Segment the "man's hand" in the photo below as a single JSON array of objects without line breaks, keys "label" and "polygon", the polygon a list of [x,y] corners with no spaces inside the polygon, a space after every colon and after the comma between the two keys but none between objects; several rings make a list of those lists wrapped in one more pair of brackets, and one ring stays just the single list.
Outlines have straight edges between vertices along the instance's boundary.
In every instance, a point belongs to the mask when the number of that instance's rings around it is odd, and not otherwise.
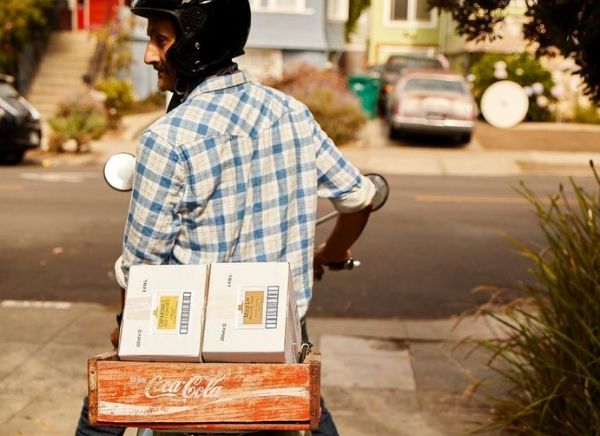
[{"label": "man's hand", "polygon": [[125,289],[121,287],[120,291],[121,299],[121,310],[116,316],[117,327],[116,327],[111,331],[110,338],[111,342],[115,349],[118,349],[118,347],[120,336],[120,328],[123,314],[125,298]]},{"label": "man's hand", "polygon": [[110,335],[110,339],[113,346],[115,350],[118,349],[119,342],[120,336],[120,327],[115,327],[112,331]]},{"label": "man's hand", "polygon": [[343,269],[339,265],[352,257],[351,252],[349,249],[344,252],[332,255],[327,249],[326,243],[321,243],[315,250],[313,265],[313,275],[316,280],[321,280],[322,277],[325,271],[324,267],[328,266],[330,270],[339,270]]}]

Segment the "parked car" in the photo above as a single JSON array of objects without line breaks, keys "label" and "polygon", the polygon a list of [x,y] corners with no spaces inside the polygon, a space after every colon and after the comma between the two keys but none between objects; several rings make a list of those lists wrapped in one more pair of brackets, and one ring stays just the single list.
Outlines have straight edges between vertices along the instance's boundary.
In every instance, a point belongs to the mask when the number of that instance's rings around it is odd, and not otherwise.
[{"label": "parked car", "polygon": [[373,70],[379,74],[380,80],[380,89],[378,103],[380,111],[383,114],[388,103],[389,96],[399,78],[406,69],[435,69],[446,70],[449,66],[448,62],[443,55],[411,54],[398,54],[391,55],[383,65],[374,67]]},{"label": "parked car", "polygon": [[0,75],[0,161],[11,164],[15,164],[21,162],[27,150],[39,148],[41,144],[41,129],[40,114],[14,87],[14,79],[10,76],[4,75]]},{"label": "parked car", "polygon": [[391,95],[386,117],[389,127],[389,134],[391,138],[396,138],[402,133],[417,133],[450,136],[462,143],[470,142],[477,114],[477,107],[470,86],[463,76],[453,73],[441,71],[407,71],[398,81]]}]

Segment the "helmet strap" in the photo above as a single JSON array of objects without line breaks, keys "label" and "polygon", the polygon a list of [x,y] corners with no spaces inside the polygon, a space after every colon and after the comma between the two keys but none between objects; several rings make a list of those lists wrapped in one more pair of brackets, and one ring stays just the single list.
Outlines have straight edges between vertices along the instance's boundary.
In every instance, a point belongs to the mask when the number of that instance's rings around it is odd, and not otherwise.
[{"label": "helmet strap", "polygon": [[224,76],[238,71],[238,64],[230,60],[227,61],[206,70],[202,76],[190,78],[179,74],[176,79],[173,95],[169,103],[167,110],[167,112],[175,108],[185,101],[191,92],[201,83],[209,77],[216,76]]}]

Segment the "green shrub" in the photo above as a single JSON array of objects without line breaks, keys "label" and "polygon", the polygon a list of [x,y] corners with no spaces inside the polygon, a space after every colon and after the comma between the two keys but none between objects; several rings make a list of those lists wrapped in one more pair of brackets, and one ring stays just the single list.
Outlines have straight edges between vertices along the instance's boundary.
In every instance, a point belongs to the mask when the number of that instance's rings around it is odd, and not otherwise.
[{"label": "green shrub", "polygon": [[582,105],[577,102],[573,109],[573,117],[572,121],[579,123],[596,124],[600,123],[600,115],[596,106],[592,103],[586,106]]},{"label": "green shrub", "polygon": [[42,41],[47,39],[52,27],[51,18],[53,4],[53,0],[1,0],[0,5],[0,72],[18,76],[19,60],[24,56],[23,49],[26,45],[35,41]]},{"label": "green shrub", "polygon": [[93,139],[98,139],[107,130],[107,119],[106,112],[101,104],[89,98],[77,98],[60,103],[56,115],[49,119],[48,122],[53,131],[49,141],[50,150],[58,152],[64,151],[62,146],[69,140],[75,140],[77,147],[76,151],[80,152],[83,146],[88,144]]},{"label": "green shrub", "polygon": [[110,77],[99,82],[95,85],[95,89],[104,93],[106,97],[106,99],[104,103],[107,109],[115,109],[120,113],[128,109],[132,105],[135,100],[135,93],[133,83],[129,80],[122,80],[115,77]]},{"label": "green shrub", "polygon": [[118,16],[105,25],[96,30],[93,34],[98,42],[99,50],[97,53],[96,65],[101,76],[105,78],[117,76],[123,72],[129,72],[132,61],[131,34],[136,21],[132,14],[130,17],[125,18]]},{"label": "green shrub", "polygon": [[108,116],[108,127],[115,130],[119,125],[121,119],[124,112],[130,108],[135,100],[135,95],[133,83],[129,80],[122,80],[115,77],[110,77],[101,81],[95,85],[95,89],[103,93],[106,97],[104,104],[107,110]]},{"label": "green shrub", "polygon": [[529,435],[600,435],[600,179],[592,165],[597,189],[595,193],[588,193],[571,179],[569,194],[561,185],[559,193],[547,199],[541,199],[522,183],[519,191],[532,204],[548,246],[540,251],[516,242],[519,251],[533,262],[532,272],[536,283],[520,286],[527,296],[530,304],[514,304],[507,317],[492,315],[505,324],[509,333],[509,339],[483,342],[496,356],[491,365],[509,386],[505,394],[495,400],[494,423],[486,430],[501,429]]},{"label": "green shrub", "polygon": [[342,75],[330,70],[320,70],[308,65],[301,65],[296,69],[283,75],[282,79],[267,81],[268,85],[278,89],[296,98],[305,104],[326,133],[338,145],[342,145],[346,142],[354,139],[359,130],[366,122],[366,117],[362,111],[358,100],[347,88],[347,79]]},{"label": "green shrub", "polygon": [[159,110],[166,110],[166,97],[165,93],[161,92],[156,92],[143,99],[134,101],[128,108],[124,110],[124,114],[143,113],[147,112],[151,112]]},{"label": "green shrub", "polygon": [[[473,87],[473,93],[479,106],[483,94],[487,88],[498,80],[494,77],[496,63],[501,61],[506,63],[507,80],[513,81],[524,87],[530,87],[537,82],[543,86],[543,93],[531,95],[529,99],[529,109],[526,117],[527,121],[549,121],[553,119],[552,113],[550,109],[552,104],[556,102],[556,98],[550,93],[554,84],[551,73],[543,67],[539,61],[528,54],[524,53],[507,55],[501,54],[484,54],[471,68],[470,73],[474,76]],[[538,99],[541,95],[547,103],[545,106],[538,104]]]}]

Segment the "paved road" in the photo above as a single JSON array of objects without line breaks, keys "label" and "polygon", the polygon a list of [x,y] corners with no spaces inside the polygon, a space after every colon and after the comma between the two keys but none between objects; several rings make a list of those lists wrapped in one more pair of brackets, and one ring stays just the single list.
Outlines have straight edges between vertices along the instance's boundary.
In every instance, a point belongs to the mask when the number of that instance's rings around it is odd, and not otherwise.
[{"label": "paved road", "polygon": [[[526,264],[502,238],[502,232],[524,239],[540,239],[536,225],[527,205],[510,189],[519,179],[512,177],[493,178],[406,176],[388,175],[392,190],[387,207],[373,215],[371,223],[353,253],[364,263],[358,270],[326,274],[325,280],[316,286],[312,310],[313,316],[431,318],[445,317],[466,310],[485,297],[469,293],[473,287],[488,283],[505,284],[526,278]],[[129,195],[112,191],[105,186],[98,167],[71,170],[48,170],[38,167],[3,167],[0,173],[1,226],[0,234],[0,299],[88,301],[109,304],[118,303],[111,267],[120,250],[120,241]],[[563,178],[547,177],[530,177],[528,182],[538,191],[553,190]],[[330,223],[317,231],[322,238]]]}]

